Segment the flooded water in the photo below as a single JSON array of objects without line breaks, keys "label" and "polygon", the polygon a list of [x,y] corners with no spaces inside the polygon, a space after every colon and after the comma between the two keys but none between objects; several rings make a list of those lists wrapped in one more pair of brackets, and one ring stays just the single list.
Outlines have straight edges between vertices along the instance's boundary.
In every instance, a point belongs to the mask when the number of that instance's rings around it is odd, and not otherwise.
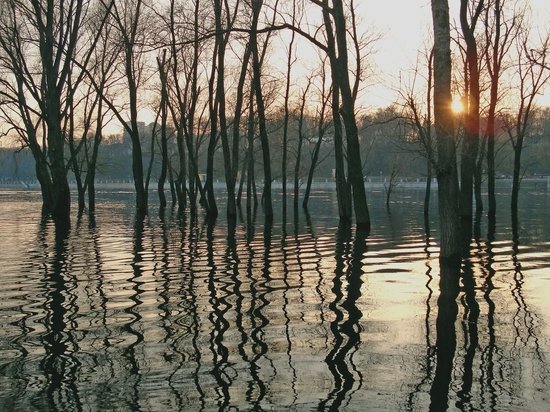
[{"label": "flooded water", "polygon": [[2,189],[0,193],[0,410],[15,411],[55,410],[77,411],[344,410],[446,410],[523,411],[550,410],[549,352],[550,348],[550,193],[524,192],[518,224],[512,229],[507,197],[501,196],[495,232],[491,234],[483,217],[457,283],[440,282],[435,202],[427,234],[422,213],[422,191],[399,190],[389,214],[385,210],[383,193],[369,193],[374,232],[366,240],[354,238],[353,230],[338,227],[334,195],[329,191],[316,194],[309,215],[294,216],[290,207],[288,222],[264,226],[260,212],[255,220],[245,217],[232,229],[221,219],[213,227],[186,217],[179,219],[169,210],[162,219],[154,209],[144,222],[135,222],[132,194],[116,191],[99,193],[97,216],[74,221],[68,237],[56,240],[54,226],[41,220],[39,192]]}]

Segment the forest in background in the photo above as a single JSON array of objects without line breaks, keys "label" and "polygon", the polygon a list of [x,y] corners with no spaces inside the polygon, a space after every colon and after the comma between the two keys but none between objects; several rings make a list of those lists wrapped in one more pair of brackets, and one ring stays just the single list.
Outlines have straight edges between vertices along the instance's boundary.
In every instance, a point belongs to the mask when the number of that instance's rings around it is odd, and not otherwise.
[{"label": "forest in background", "polygon": [[[414,130],[395,105],[362,117],[359,121],[359,133],[364,176],[388,178],[395,172],[399,178],[409,179],[426,178],[425,155],[417,140],[408,138]],[[522,176],[550,176],[550,108],[545,107],[536,110],[532,118],[523,155]],[[101,180],[132,180],[131,141],[126,133],[107,135],[99,148],[96,177]],[[30,182],[36,180],[34,160],[29,149],[16,147],[2,147],[0,151],[0,179],[6,183]],[[160,125],[141,123],[141,141],[143,148],[143,162],[145,169],[151,168],[151,179],[157,183],[161,168],[161,148],[159,144]],[[497,178],[510,178],[513,171],[513,149],[508,135],[503,130],[498,136],[496,174]],[[331,131],[327,130],[320,149],[320,167],[315,170],[314,179],[320,181],[333,180],[333,157],[334,145]],[[312,164],[311,160],[316,141],[315,119],[305,118],[305,141],[300,164],[299,177],[303,182]],[[275,173],[272,180],[281,181],[281,174],[275,166],[282,162],[281,151],[283,147],[282,130],[283,118],[269,123],[270,139],[273,149],[271,160]],[[290,154],[288,160],[289,169],[294,170],[296,163],[297,132],[298,120],[291,117],[288,146]],[[171,169],[176,169],[178,164],[176,134],[172,127],[168,134],[168,149]],[[220,181],[224,180],[223,157],[218,146],[215,156],[214,177]],[[199,144],[199,165],[206,165],[206,143]],[[261,176],[261,155],[256,156],[255,172]],[[74,182],[74,176],[70,173],[70,180]],[[85,159],[79,159],[84,167]],[[486,169],[482,180],[486,181]],[[199,174],[205,175],[204,167]]]}]

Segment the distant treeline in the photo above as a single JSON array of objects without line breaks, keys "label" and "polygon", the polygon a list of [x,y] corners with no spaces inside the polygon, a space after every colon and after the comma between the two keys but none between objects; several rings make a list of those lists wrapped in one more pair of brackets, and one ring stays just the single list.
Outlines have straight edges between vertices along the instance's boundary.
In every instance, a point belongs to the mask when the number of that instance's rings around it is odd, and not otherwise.
[{"label": "distant treeline", "polygon": [[[360,119],[360,138],[364,176],[390,176],[397,171],[399,176],[416,178],[426,176],[424,155],[416,140],[407,138],[414,131],[400,115],[397,107],[387,107]],[[537,110],[532,122],[527,143],[524,149],[524,176],[550,175],[550,160],[547,155],[550,151],[550,107]],[[131,142],[127,134],[115,134],[105,138],[99,149],[96,178],[101,179],[132,180]],[[28,148],[0,148],[0,180],[36,180],[34,157]],[[151,179],[158,180],[161,164],[160,149],[157,143],[159,127],[152,123],[148,124],[140,123],[143,148],[143,165],[146,170],[151,166]],[[500,133],[498,140],[498,149],[496,171],[497,177],[510,177],[513,170],[513,150],[506,133]],[[334,145],[330,129],[322,142],[319,157],[322,163],[315,171],[315,179],[332,179],[334,175],[333,155]],[[282,179],[277,166],[281,164],[282,145],[281,120],[269,123],[270,142],[273,146],[271,157],[274,172],[273,181]],[[307,131],[300,162],[300,179],[305,178],[311,165],[311,156],[316,142],[317,136],[313,127],[315,119],[306,119],[305,123],[311,126]],[[296,129],[291,126],[289,136],[289,169],[293,170],[296,163],[296,145],[298,141]],[[169,135],[170,166],[175,170],[178,166],[177,149],[173,128]],[[215,153],[214,177],[220,181],[224,179],[223,156],[220,148]],[[206,164],[206,145],[199,144],[199,167]],[[258,153],[256,167],[259,176],[263,167]],[[206,171],[202,167],[201,176]],[[295,127],[297,119],[293,119]],[[155,140],[151,139],[155,132]],[[66,156],[70,156],[68,150]]]}]

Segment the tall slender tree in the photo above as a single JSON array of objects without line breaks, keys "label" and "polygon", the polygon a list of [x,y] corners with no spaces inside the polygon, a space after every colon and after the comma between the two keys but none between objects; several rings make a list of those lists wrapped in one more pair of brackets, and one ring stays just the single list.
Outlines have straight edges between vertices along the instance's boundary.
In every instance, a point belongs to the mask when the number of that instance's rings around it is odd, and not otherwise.
[{"label": "tall slender tree", "polygon": [[273,211],[271,186],[272,182],[270,149],[266,123],[265,104],[262,89],[261,66],[261,59],[258,44],[258,36],[257,31],[259,18],[263,3],[263,0],[252,0],[252,21],[250,33],[249,44],[252,55],[252,87],[255,93],[256,113],[258,121],[261,147],[262,147],[264,175],[263,204],[265,219],[270,222],[273,218]]},{"label": "tall slender tree", "polygon": [[165,208],[167,203],[164,191],[164,185],[166,180],[168,167],[168,138],[167,131],[168,109],[167,67],[166,54],[166,50],[164,50],[161,57],[157,57],[158,72],[160,77],[161,92],[160,101],[160,110],[161,126],[160,135],[161,157],[161,168],[157,186],[160,205],[161,209]]},{"label": "tall slender tree", "polygon": [[114,27],[112,41],[119,42],[122,51],[120,65],[120,71],[124,74],[129,116],[129,122],[125,117],[125,109],[118,106],[119,100],[104,93],[101,96],[104,101],[124,128],[130,138],[132,146],[132,166],[134,185],[136,196],[136,213],[140,216],[146,215],[148,208],[148,196],[145,185],[142,150],[138,118],[139,104],[139,89],[143,85],[144,77],[145,57],[144,53],[147,23],[144,14],[144,5],[142,0],[131,0],[120,2],[113,0],[110,9],[110,21]]},{"label": "tall slender tree", "polygon": [[519,15],[514,14],[508,19],[505,14],[506,0],[494,0],[490,7],[486,9],[484,22],[485,30],[485,47],[483,52],[490,80],[489,93],[489,103],[487,114],[485,135],[487,150],[488,210],[489,219],[494,219],[497,207],[496,203],[495,182],[496,177],[495,168],[495,150],[497,106],[501,98],[500,82],[506,67],[506,57],[518,33],[520,22]]},{"label": "tall slender tree", "polygon": [[526,137],[528,136],[531,121],[532,119],[536,96],[538,96],[550,79],[550,70],[548,67],[548,58],[550,54],[550,36],[545,39],[539,47],[534,47],[529,44],[529,34],[526,30],[518,39],[518,54],[517,77],[519,81],[518,89],[519,95],[519,100],[516,113],[512,115],[511,121],[507,122],[506,127],[514,152],[514,163],[512,179],[511,208],[513,214],[517,215],[522,170],[521,163],[521,159]]},{"label": "tall slender tree", "polygon": [[460,7],[460,24],[466,45],[466,83],[465,87],[466,91],[464,121],[464,134],[462,144],[460,171],[460,215],[465,227],[472,227],[472,211],[474,174],[479,145],[480,113],[480,81],[478,48],[475,33],[477,23],[484,9],[484,0],[475,1],[467,0],[461,0]]},{"label": "tall slender tree", "polygon": [[438,155],[436,169],[438,184],[438,206],[440,218],[440,260],[452,262],[459,260],[461,252],[460,241],[459,212],[459,192],[456,159],[456,146],[454,128],[454,122],[451,110],[451,61],[449,11],[448,0],[432,0],[431,4],[433,20],[434,40],[434,111],[437,151]]}]

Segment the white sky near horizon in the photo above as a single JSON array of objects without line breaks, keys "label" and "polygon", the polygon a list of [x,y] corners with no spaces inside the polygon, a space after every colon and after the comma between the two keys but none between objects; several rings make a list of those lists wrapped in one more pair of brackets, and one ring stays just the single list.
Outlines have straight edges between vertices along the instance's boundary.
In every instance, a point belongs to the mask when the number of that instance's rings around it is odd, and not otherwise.
[{"label": "white sky near horizon", "polygon": [[[432,27],[431,0],[355,0],[359,30],[381,35],[373,46],[373,52],[367,56],[365,62],[372,67],[372,73],[364,78],[363,90],[357,102],[357,111],[366,112],[389,106],[399,99],[398,87],[402,76],[404,83],[417,63],[419,52],[427,48],[431,39]],[[544,33],[550,31],[550,0],[530,0],[532,28],[533,32],[537,31]],[[312,70],[319,63],[313,47],[305,47],[304,51],[298,53],[298,67],[292,69],[296,75]],[[458,26],[458,12],[460,0],[449,0],[452,21]],[[550,85],[547,85],[545,93],[537,99],[538,104],[550,107]],[[148,109],[144,109],[140,112],[143,121],[150,122],[154,121],[154,114]],[[286,65],[285,50],[281,50],[281,58],[277,63]],[[308,41],[302,40],[302,44]]]},{"label": "white sky near horizon", "polygon": [[[432,29],[431,0],[355,0],[359,27],[360,32],[378,33],[380,37],[373,46],[374,51],[365,57],[365,63],[372,67],[372,72],[364,80],[363,89],[357,104],[357,110],[363,113],[388,106],[399,99],[398,91],[401,76],[404,83],[417,63],[419,51],[426,49],[431,37]],[[544,33],[550,31],[550,0],[528,0],[531,8],[532,30]],[[296,76],[316,68],[319,60],[310,47],[305,46],[303,52],[298,53],[298,61],[293,71]],[[286,62],[284,46],[280,44],[273,52],[279,52],[280,58],[275,58],[277,70],[283,73]],[[140,110],[140,120],[150,124],[154,119],[154,114],[148,107]],[[538,98],[538,104],[550,107],[550,83],[546,88],[544,95]],[[449,0],[452,17],[456,23],[460,0]],[[106,127],[106,133],[121,133],[122,127],[114,122]],[[301,39],[302,45],[308,42]]]},{"label": "white sky near horizon", "polygon": [[[399,85],[400,73],[410,71],[416,64],[419,50],[425,49],[431,37],[432,29],[431,0],[356,0],[359,13],[365,24],[381,33],[382,37],[378,44],[376,54],[372,56],[380,83],[370,87],[366,91],[363,102],[369,107],[383,107],[387,106],[397,99],[398,95],[395,90]],[[532,28],[533,33],[539,32],[543,34],[550,32],[550,0],[530,0]],[[459,0],[449,0],[449,6],[451,10],[451,18],[458,25],[458,18]],[[540,105],[550,106],[550,85],[547,85],[544,95],[540,96],[537,100]]]}]

